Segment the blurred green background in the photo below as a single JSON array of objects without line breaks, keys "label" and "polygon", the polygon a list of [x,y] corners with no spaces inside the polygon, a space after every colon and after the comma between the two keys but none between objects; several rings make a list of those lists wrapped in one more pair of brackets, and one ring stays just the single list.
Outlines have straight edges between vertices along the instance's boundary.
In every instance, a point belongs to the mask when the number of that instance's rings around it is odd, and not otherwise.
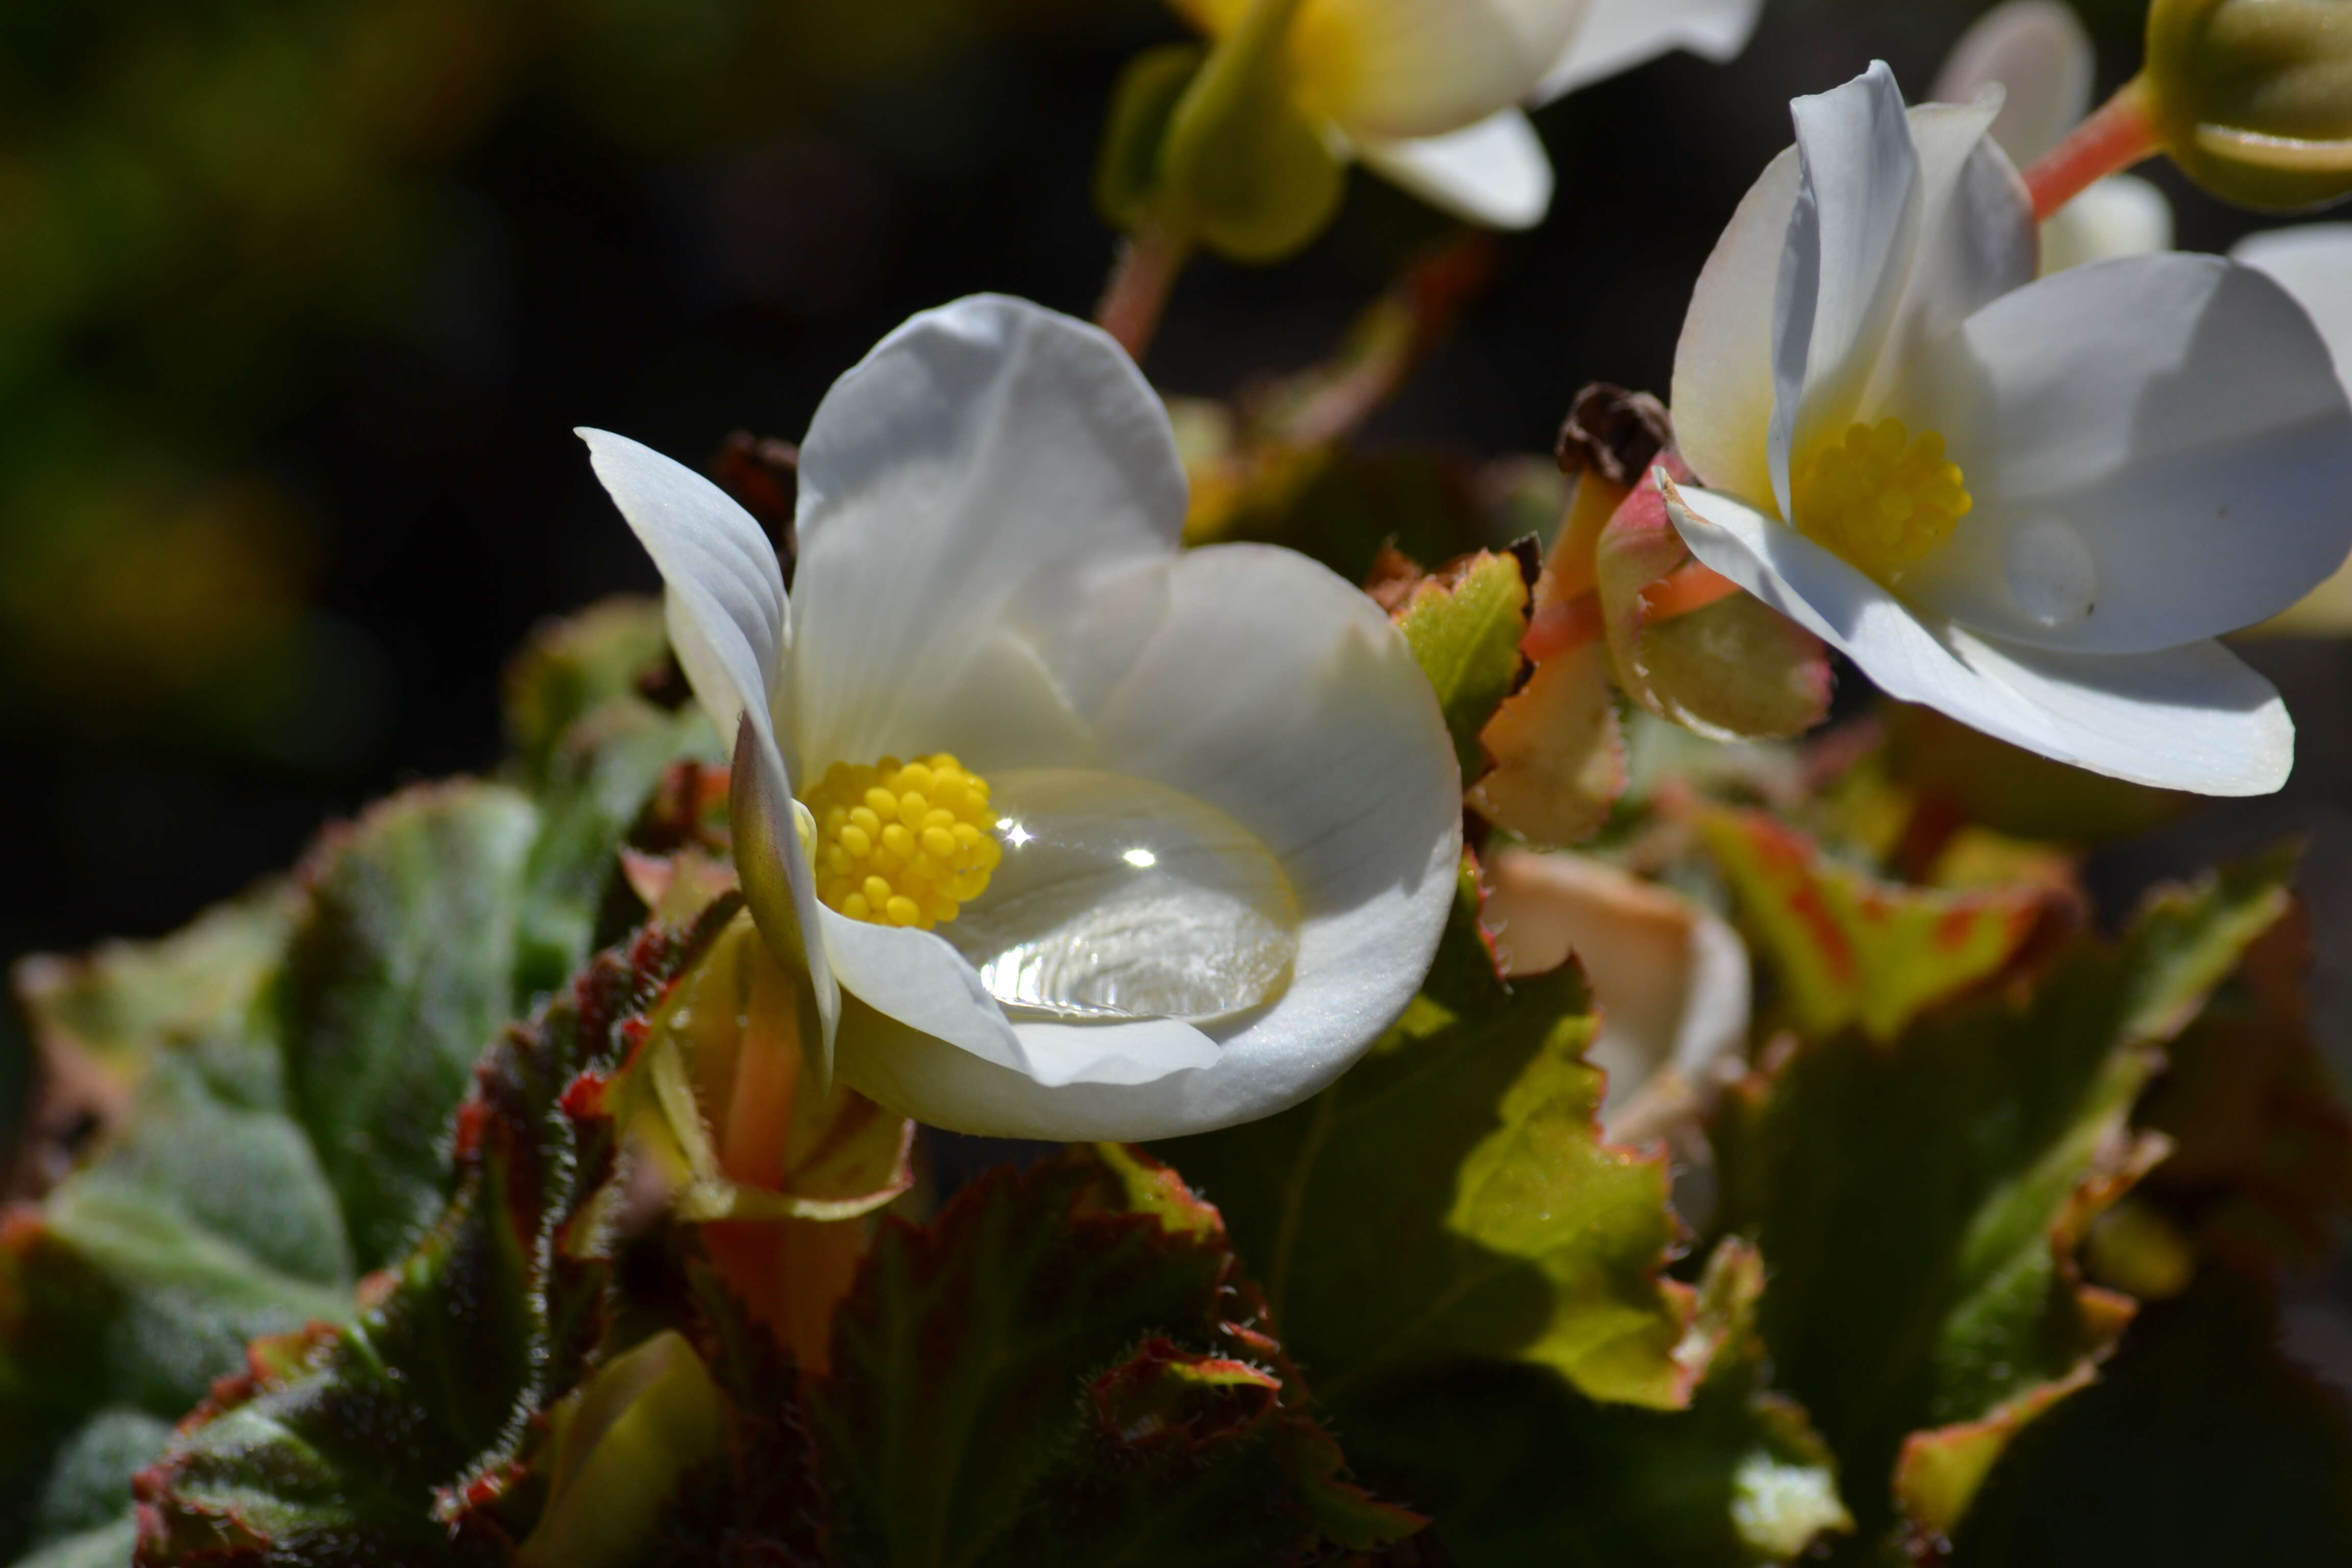
[{"label": "blurred green background", "polygon": [[[1118,68],[1138,47],[1185,35],[1169,10],[1147,0],[93,0],[0,6],[0,957],[160,931],[293,858],[320,823],[405,779],[482,767],[495,757],[499,665],[534,620],[655,576],[593,485],[571,426],[601,424],[698,463],[735,427],[794,437],[829,381],[908,312],[982,288],[1086,311],[1114,247],[1088,203],[1093,145]],[[1979,5],[1969,0],[1769,0],[1756,45],[1730,69],[1677,56],[1569,99],[1538,117],[1561,179],[1550,222],[1497,247],[1497,272],[1449,344],[1367,432],[1373,443],[1437,439],[1483,453],[1547,450],[1570,394],[1592,378],[1664,390],[1690,280],[1741,192],[1788,138],[1786,103],[1886,58],[1916,97]],[[1338,226],[1297,262],[1258,272],[1203,260],[1183,280],[1150,368],[1169,389],[1208,395],[1318,355],[1404,259],[1449,232],[1435,214],[1359,174]],[[2101,888],[2117,900],[2157,875],[2304,830],[2326,951],[2318,996],[2339,1068],[2352,1063],[2352,655],[2338,646],[2268,644],[2253,656],[2285,686],[2303,726],[2303,764],[2284,796],[2212,809],[2103,860]],[[2188,247],[2220,248],[2250,226],[2160,169]],[[2104,91],[2136,65],[2138,5],[2098,0]]]}]

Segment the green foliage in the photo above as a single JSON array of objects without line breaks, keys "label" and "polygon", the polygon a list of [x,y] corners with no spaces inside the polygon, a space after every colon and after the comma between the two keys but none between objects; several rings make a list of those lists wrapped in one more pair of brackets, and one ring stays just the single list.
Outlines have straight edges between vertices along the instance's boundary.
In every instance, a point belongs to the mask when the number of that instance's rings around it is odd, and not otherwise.
[{"label": "green foliage", "polygon": [[1292,94],[1289,29],[1298,0],[1268,0],[1253,5],[1235,30],[1218,43],[1171,110],[1160,148],[1158,177],[1148,220],[1246,262],[1275,262],[1306,246],[1328,226],[1345,191],[1344,170],[1321,123],[1303,111]]},{"label": "green foliage", "polygon": [[1094,181],[1097,207],[1109,224],[1131,234],[1151,219],[1163,145],[1172,114],[1197,75],[1207,51],[1197,45],[1163,45],[1139,54],[1123,68],[1108,116]]},{"label": "green foliage", "polygon": [[1780,996],[1796,1026],[1809,1036],[1824,1036],[1855,1026],[1878,1041],[1893,1038],[1924,1010],[2000,973],[2053,910],[2051,896],[2035,887],[2010,886],[1957,891],[1889,884],[1822,857],[1810,841],[1765,813],[1706,808],[1696,817],[1700,833],[1735,897],[1743,922],[1781,987]]},{"label": "green foliage", "polygon": [[2073,1254],[2085,1226],[2161,1152],[2128,1132],[2130,1105],[2170,1038],[2284,909],[2284,865],[2267,862],[2151,902],[2119,945],[2081,938],[2013,984],[1921,1013],[1885,1042],[1853,1027],[1794,1043],[1734,1094],[1718,1126],[1724,1223],[1757,1241],[1772,1269],[1759,1317],[1778,1381],[1800,1400],[1839,1456],[1861,1526],[1857,1561],[1906,1527],[1928,1535],[1950,1531],[2005,1443],[2089,1376],[2130,1316],[2130,1300],[2083,1284]]},{"label": "green foliage", "polygon": [[2184,1298],[2148,1307],[2099,1380],[2020,1436],[1994,1472],[1958,1533],[1949,1559],[1956,1568],[2208,1568],[2231,1563],[2340,1568],[2352,1561],[2352,1435],[2341,1393],[2325,1388],[2279,1352],[2277,1321],[2265,1289],[2245,1277],[2215,1268]]},{"label": "green foliage", "polygon": [[1288,1341],[1330,1399],[1371,1380],[1465,1355],[1521,1360],[1549,1367],[1593,1396],[1670,1408],[1686,1401],[1695,1373],[1675,1356],[1689,1320],[1688,1290],[1658,1274],[1676,1237],[1664,1163],[1604,1146],[1594,1122],[1601,1076],[1580,1058],[1594,1026],[1582,977],[1573,966],[1507,986],[1496,975],[1467,892],[1458,905],[1431,989],[1367,1060],[1310,1102],[1274,1118],[1168,1145],[1166,1151],[1226,1216],[1239,1249],[1262,1270]]},{"label": "green foliage", "polygon": [[1518,644],[1526,633],[1535,572],[1532,548],[1525,552],[1478,552],[1414,583],[1395,614],[1396,623],[1437,693],[1465,784],[1486,771],[1488,763],[1478,735],[1520,679],[1523,664]]},{"label": "green foliage", "polygon": [[612,1172],[616,1142],[593,1087],[622,1063],[635,1042],[632,1026],[736,912],[724,900],[685,933],[649,931],[625,951],[601,955],[570,991],[492,1046],[457,1122],[454,1185],[439,1220],[390,1275],[373,1286],[351,1325],[257,1346],[249,1376],[220,1389],[141,1482],[151,1515],[142,1521],[142,1562],[367,1563],[401,1551],[449,1562],[496,1561],[533,1520],[544,1479],[517,1462],[547,1436],[550,1407],[583,1382],[602,1333],[606,1263],[581,1253],[576,1221]]},{"label": "green foliage", "polygon": [[994,1171],[961,1194],[928,1230],[888,1225],[836,1321],[833,1371],[814,1391],[812,1415],[838,1501],[835,1542],[845,1562],[870,1563],[1256,1563],[1323,1541],[1363,1550],[1412,1533],[1419,1520],[1373,1502],[1339,1479],[1339,1448],[1302,1412],[1306,1394],[1266,1331],[1264,1306],[1228,1247],[1216,1211],[1191,1198],[1172,1173],[1126,1150],[1075,1151],[1024,1174]]}]

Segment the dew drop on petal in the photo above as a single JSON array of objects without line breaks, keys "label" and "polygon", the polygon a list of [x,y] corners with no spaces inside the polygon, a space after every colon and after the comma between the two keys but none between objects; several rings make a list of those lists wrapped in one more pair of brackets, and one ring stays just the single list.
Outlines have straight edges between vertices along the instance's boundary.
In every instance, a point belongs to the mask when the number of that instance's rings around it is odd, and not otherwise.
[{"label": "dew drop on petal", "polygon": [[1289,982],[1298,948],[1300,919],[1297,900],[1277,860],[1260,840],[1225,814],[1181,790],[1138,778],[1082,768],[991,773],[1003,857],[983,893],[938,931],[978,968],[984,984],[1012,1014],[1076,1019],[1171,1017],[1198,1021],[1240,1011],[1273,999]]},{"label": "dew drop on petal", "polygon": [[2021,614],[2041,626],[2053,628],[2078,622],[2093,611],[2097,596],[2097,577],[2091,552],[2078,532],[2067,521],[2039,518],[2011,531],[2004,547],[2004,571],[2011,597]]}]

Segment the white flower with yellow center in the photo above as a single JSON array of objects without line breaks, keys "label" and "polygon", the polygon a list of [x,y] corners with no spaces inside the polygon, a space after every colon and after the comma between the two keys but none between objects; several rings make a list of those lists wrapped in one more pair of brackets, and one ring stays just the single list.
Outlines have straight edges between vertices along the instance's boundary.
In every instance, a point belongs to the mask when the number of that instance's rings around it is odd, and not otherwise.
[{"label": "white flower with yellow center", "polygon": [[[2091,110],[2096,62],[2093,42],[2074,11],[2057,0],[2010,0],[1979,18],[1956,45],[1937,79],[1930,98],[1947,103],[1970,103],[1995,86],[2004,94],[1990,132],[2018,167],[2028,167],[2059,143]],[[2155,185],[2132,174],[2114,174],[2095,182],[2050,217],[2042,227],[2042,270],[2051,273],[2094,260],[2166,250],[2173,244],[2173,216],[2168,198]]]},{"label": "white flower with yellow center", "polygon": [[809,983],[811,1009],[842,1079],[884,1105],[950,1130],[1057,1139],[1129,1139],[1188,1133],[1268,1114],[1310,1094],[1351,1064],[1405,1005],[1426,972],[1454,892],[1461,784],[1436,699],[1402,638],[1370,598],[1303,555],[1256,544],[1178,552],[1187,489],[1164,409],[1127,355],[1097,329],[1019,300],[981,296],[912,318],[833,386],[801,447],[798,568],[789,608],[775,555],[755,521],[707,479],[632,441],[586,430],[596,471],[667,579],[673,642],[700,700],[737,745],[737,867],[763,937]]},{"label": "white flower with yellow center", "polygon": [[[2231,249],[2232,258],[2270,275],[2305,308],[2331,351],[2340,381],[2352,392],[2352,223],[2332,222],[2293,226],[2250,235]],[[2352,632],[2352,560],[2298,603],[2264,625],[2264,630],[2292,635],[2343,636]]]},{"label": "white flower with yellow center", "polygon": [[[1738,56],[1753,30],[1763,0],[1303,0],[1288,31],[1289,72],[1299,106],[1324,127],[1331,143],[1426,201],[1475,223],[1508,229],[1532,226],[1546,216],[1554,186],[1553,170],[1521,103],[1541,104],[1679,47],[1721,62]],[[1178,9],[1210,37],[1221,38],[1240,26],[1255,0],[1174,0]]]},{"label": "white flower with yellow center", "polygon": [[2310,319],[2270,278],[2219,258],[2165,253],[2101,261],[2039,279],[2032,209],[2012,164],[1986,134],[1993,106],[1905,108],[1889,70],[1877,65],[1844,88],[1793,103],[1798,140],[1751,188],[1702,272],[1677,349],[1673,401],[1679,445],[1703,487],[1669,488],[1670,515],[1699,559],[1843,650],[1890,696],[1927,704],[1994,736],[2071,764],[2154,785],[2219,795],[2265,794],[2292,766],[2293,727],[2273,689],[2212,638],[2277,613],[2333,571],[2352,547],[2352,413]]}]

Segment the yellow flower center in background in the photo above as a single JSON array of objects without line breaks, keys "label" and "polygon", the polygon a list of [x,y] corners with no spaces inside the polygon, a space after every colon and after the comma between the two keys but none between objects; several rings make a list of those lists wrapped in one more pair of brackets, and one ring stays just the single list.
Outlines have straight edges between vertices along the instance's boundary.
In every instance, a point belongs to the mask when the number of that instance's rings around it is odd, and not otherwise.
[{"label": "yellow flower center in background", "polygon": [[1838,443],[1825,445],[1795,475],[1792,500],[1799,530],[1885,584],[1937,548],[1973,504],[1958,465],[1947,459],[1944,437],[1931,429],[1913,439],[1902,420],[1890,417],[1873,424],[1856,422]]},{"label": "yellow flower center in background", "polygon": [[851,919],[925,929],[956,919],[961,904],[982,893],[1003,854],[992,832],[997,823],[987,781],[963,769],[954,757],[942,753],[903,764],[889,756],[868,767],[835,763],[803,799],[815,820],[815,843],[812,855],[819,898],[824,904]]}]

